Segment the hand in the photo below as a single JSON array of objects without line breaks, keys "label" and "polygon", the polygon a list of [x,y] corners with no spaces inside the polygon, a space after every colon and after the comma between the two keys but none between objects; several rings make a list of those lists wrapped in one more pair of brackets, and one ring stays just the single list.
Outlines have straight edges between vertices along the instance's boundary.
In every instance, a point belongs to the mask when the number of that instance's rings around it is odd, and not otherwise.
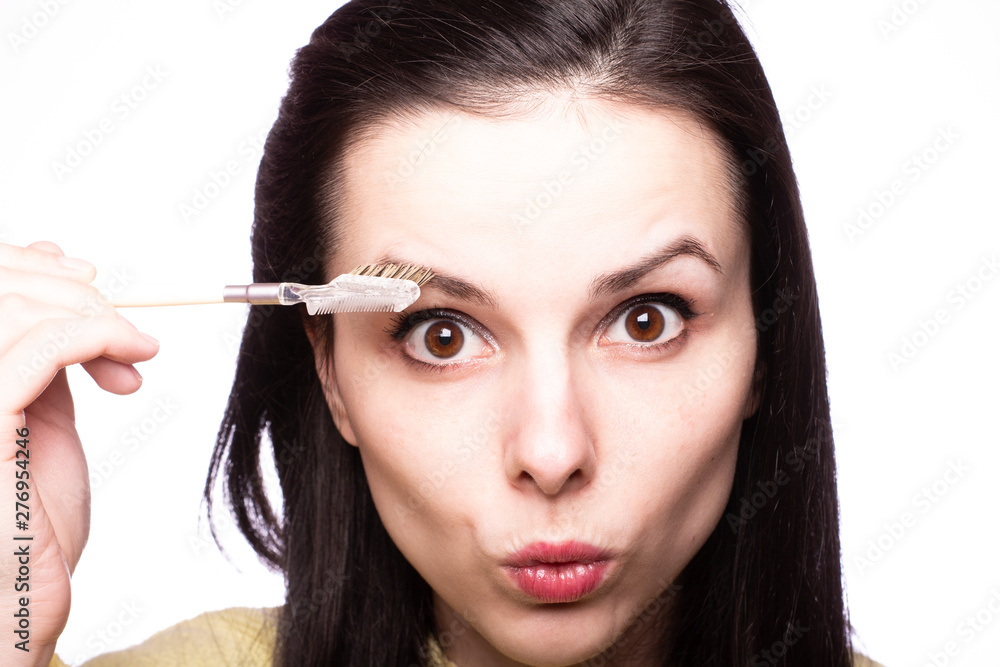
[{"label": "hand", "polygon": [[[120,395],[137,391],[143,382],[132,364],[153,358],[159,347],[155,339],[140,333],[90,285],[97,269],[83,260],[67,260],[57,245],[40,241],[25,248],[0,243],[0,503],[6,509],[0,513],[0,600],[3,620],[0,631],[8,638],[0,644],[0,665],[47,665],[68,618],[71,596],[70,579],[90,533],[90,491],[86,459],[76,428],[73,402],[64,367],[79,362],[102,389]],[[19,613],[22,598],[29,600],[29,653],[16,648]],[[17,527],[26,516],[27,529]],[[27,549],[27,554],[19,558],[15,553]]]}]

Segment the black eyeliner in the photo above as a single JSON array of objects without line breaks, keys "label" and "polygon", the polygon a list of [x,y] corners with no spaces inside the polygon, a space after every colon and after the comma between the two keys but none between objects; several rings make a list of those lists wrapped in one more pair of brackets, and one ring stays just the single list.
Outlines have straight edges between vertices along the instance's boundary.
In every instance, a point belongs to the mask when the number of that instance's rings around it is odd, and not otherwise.
[{"label": "black eyeliner", "polygon": [[607,320],[612,321],[633,306],[654,302],[670,307],[677,311],[684,320],[691,320],[703,313],[693,311],[694,301],[669,292],[649,293],[635,296],[622,303],[608,316]]},{"label": "black eyeliner", "polygon": [[405,310],[393,315],[391,325],[383,330],[395,340],[402,340],[414,328],[425,321],[436,319],[444,319],[451,320],[466,326],[479,334],[480,328],[454,311],[437,308],[430,308],[410,313]]}]

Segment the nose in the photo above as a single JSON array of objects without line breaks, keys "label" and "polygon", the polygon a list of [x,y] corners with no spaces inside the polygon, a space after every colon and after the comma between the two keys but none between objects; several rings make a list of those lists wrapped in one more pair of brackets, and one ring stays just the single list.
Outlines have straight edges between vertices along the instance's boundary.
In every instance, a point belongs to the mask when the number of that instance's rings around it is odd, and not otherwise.
[{"label": "nose", "polygon": [[507,378],[515,389],[510,394],[508,432],[504,454],[505,473],[510,483],[526,491],[539,490],[548,497],[585,486],[596,474],[597,458],[588,413],[585,387],[575,377],[571,365],[564,352],[554,352],[550,349],[527,360],[515,370],[511,370],[513,377]]}]

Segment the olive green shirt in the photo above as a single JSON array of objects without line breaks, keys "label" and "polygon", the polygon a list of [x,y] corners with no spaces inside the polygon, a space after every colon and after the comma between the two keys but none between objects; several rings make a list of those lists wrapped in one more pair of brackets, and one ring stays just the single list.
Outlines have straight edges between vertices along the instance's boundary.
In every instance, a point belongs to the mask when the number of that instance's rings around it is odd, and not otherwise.
[{"label": "olive green shirt", "polygon": [[[244,667],[270,667],[275,644],[277,621],[281,607],[257,608],[239,607],[204,613],[159,632],[140,644],[129,648],[100,655],[84,663],[81,667],[165,667],[169,666],[204,667],[217,667],[225,665]],[[430,660],[427,667],[458,667],[445,654],[436,640],[430,636],[428,643]],[[883,667],[859,654],[855,654],[854,667]],[[69,667],[56,655],[48,667]]]}]

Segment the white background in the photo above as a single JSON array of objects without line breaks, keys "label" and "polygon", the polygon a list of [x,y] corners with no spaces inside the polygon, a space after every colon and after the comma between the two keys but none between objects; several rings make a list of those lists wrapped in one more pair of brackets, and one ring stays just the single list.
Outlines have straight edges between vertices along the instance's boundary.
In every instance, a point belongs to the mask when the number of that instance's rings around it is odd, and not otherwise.
[{"label": "white background", "polygon": [[[1000,5],[990,0],[845,0],[835,3],[747,0],[745,24],[760,53],[786,125],[804,200],[821,299],[838,455],[845,585],[859,646],[886,665],[986,665],[1000,655],[1000,603],[1000,543],[995,512],[1000,437],[996,430],[1000,280],[983,263],[1000,253],[997,207]],[[109,0],[51,3],[5,0],[0,8],[0,240],[20,244],[46,238],[101,267],[95,285],[114,290],[118,281],[216,285],[250,281],[249,232],[258,149],[287,84],[287,62],[339,2],[236,0],[135,3]],[[58,646],[61,657],[74,662],[137,642],[176,622],[214,608],[281,604],[284,583],[261,566],[223,515],[223,537],[233,562],[221,557],[198,518],[202,484],[230,383],[245,310],[239,306],[131,310],[127,316],[163,344],[155,360],[141,365],[145,387],[132,397],[105,395],[76,367],[70,373],[93,482],[93,532],[73,580],[73,613]],[[98,130],[103,137],[76,168],[60,175],[52,166]],[[211,196],[205,209],[185,220],[180,206],[195,204],[196,191]],[[214,188],[212,177],[233,162],[239,173]],[[904,339],[917,345],[905,362],[893,364],[890,353],[903,354]],[[849,233],[862,208],[872,212],[871,221]],[[926,170],[912,161],[925,154]]]}]

